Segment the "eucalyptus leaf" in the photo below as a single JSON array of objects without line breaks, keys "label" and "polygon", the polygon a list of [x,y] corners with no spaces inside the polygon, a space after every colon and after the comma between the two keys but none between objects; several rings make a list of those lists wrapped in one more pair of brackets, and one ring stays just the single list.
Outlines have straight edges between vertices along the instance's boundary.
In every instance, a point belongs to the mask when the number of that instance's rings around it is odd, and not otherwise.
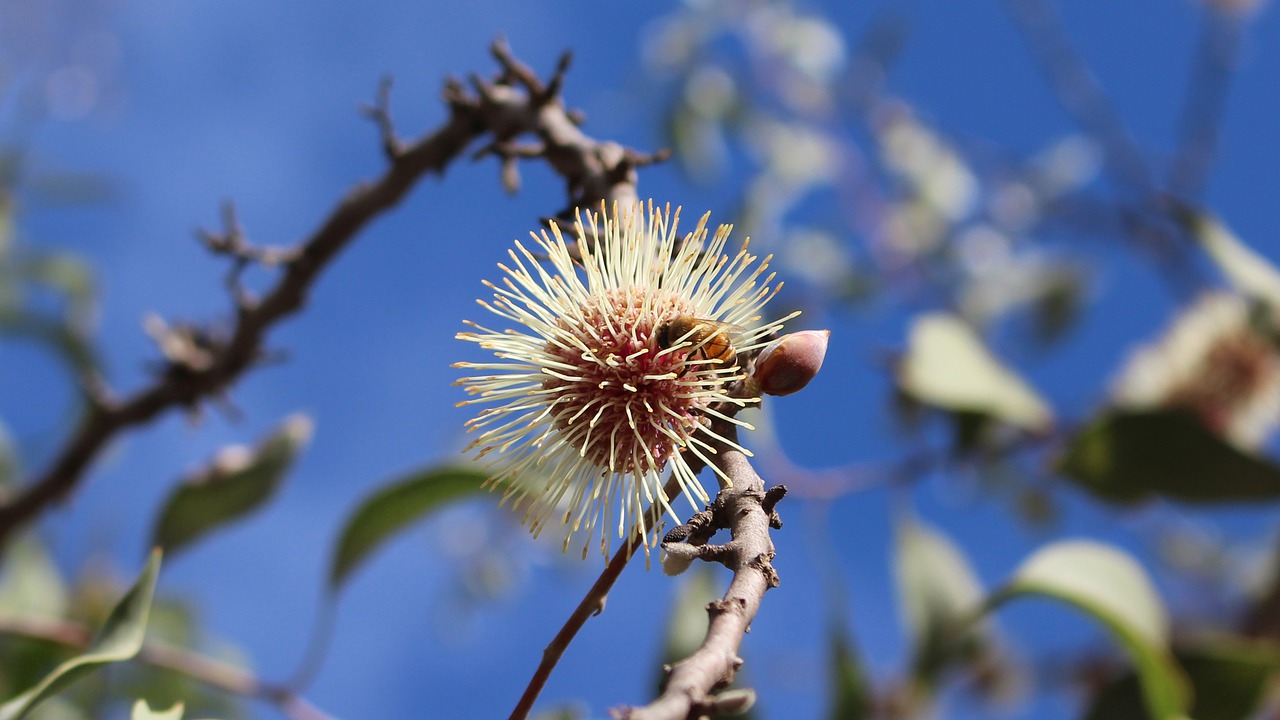
[{"label": "eucalyptus leaf", "polygon": [[1103,498],[1120,503],[1134,502],[1153,495],[1194,503],[1259,501],[1280,498],[1280,467],[1261,457],[1245,452],[1208,430],[1190,414],[1177,410],[1153,410],[1135,411],[1113,410],[1099,417],[1074,436],[1057,464],[1061,472]]},{"label": "eucalyptus leaf", "polygon": [[457,500],[480,492],[487,475],[471,467],[443,466],[430,468],[413,473],[380,489],[363,501],[347,520],[331,560],[329,587],[335,593],[349,577],[370,555],[398,533],[431,513]]},{"label": "eucalyptus leaf", "polygon": [[112,610],[98,634],[86,652],[62,663],[35,686],[0,707],[0,720],[18,720],[26,716],[44,700],[58,693],[84,675],[106,665],[132,659],[142,647],[152,600],[159,572],[161,552],[153,549],[146,566],[137,580]]},{"label": "eucalyptus leaf", "polygon": [[268,437],[252,450],[239,447],[224,448],[208,466],[186,480],[171,493],[157,519],[152,542],[172,553],[209,533],[250,513],[266,502],[282,482],[300,449],[308,442],[312,432],[312,423],[306,416],[296,415],[287,419]]},{"label": "eucalyptus leaf", "polygon": [[95,304],[96,290],[93,272],[83,260],[68,253],[42,253],[31,257],[25,257],[14,265],[14,272],[20,280],[45,286],[64,296],[68,303],[68,315],[74,324],[82,327],[91,315]]},{"label": "eucalyptus leaf", "polygon": [[138,699],[133,706],[130,720],[181,720],[184,712],[184,706],[180,701],[167,710],[163,711],[158,711],[152,710],[147,702],[142,699]]},{"label": "eucalyptus leaf", "polygon": [[942,672],[952,665],[977,656],[992,644],[989,625],[985,622],[971,623],[985,596],[983,586],[962,551],[940,532],[913,518],[907,517],[899,521],[895,529],[894,567],[900,605],[913,649],[913,675],[927,687],[933,686]]},{"label": "eucalyptus leaf", "polygon": [[907,351],[898,368],[898,382],[901,389],[919,402],[954,412],[988,415],[1016,427],[1031,431],[1044,431],[1052,425],[1053,419],[1049,406],[1026,382],[994,356],[968,324],[956,316],[943,313],[931,313],[917,318],[911,327]]},{"label": "eucalyptus leaf", "polygon": [[1173,202],[1173,215],[1202,246],[1232,285],[1241,292],[1263,301],[1275,308],[1280,308],[1280,271],[1264,257],[1250,248],[1233,233],[1223,222],[1211,214],[1185,204]]},{"label": "eucalyptus leaf", "polygon": [[1140,565],[1129,555],[1111,546],[1087,540],[1068,540],[1044,547],[1025,560],[1009,582],[987,601],[987,610],[993,609],[1014,598],[1030,596],[1044,597],[1067,603],[1103,624],[1131,656],[1138,675],[1144,703],[1153,718],[1165,720],[1184,717],[1189,699],[1187,684],[1168,647],[1168,619],[1162,603]]},{"label": "eucalyptus leaf", "polygon": [[63,616],[68,604],[68,591],[65,581],[45,544],[33,532],[26,532],[9,541],[4,549],[2,564],[3,571],[0,575],[0,614],[25,617],[59,618]]},{"label": "eucalyptus leaf", "polygon": [[698,563],[692,572],[686,573],[667,621],[667,629],[662,664],[669,665],[688,657],[700,647],[705,638],[709,625],[709,618],[706,608],[709,603],[720,598],[720,593],[713,569],[707,563]]},{"label": "eucalyptus leaf", "polygon": [[832,700],[828,718],[832,720],[865,720],[873,717],[875,706],[873,691],[867,674],[846,628],[838,625],[829,632],[830,641],[829,650],[830,663],[829,668]]},{"label": "eucalyptus leaf", "polygon": [[11,335],[30,339],[42,344],[55,353],[74,370],[81,373],[92,371],[99,365],[97,355],[87,338],[60,319],[53,319],[17,306],[0,306],[0,335]]},{"label": "eucalyptus leaf", "polygon": [[19,466],[18,455],[10,437],[8,429],[4,422],[0,420],[0,489],[9,486],[16,480]]},{"label": "eucalyptus leaf", "polygon": [[[1254,716],[1270,685],[1280,672],[1280,648],[1273,644],[1226,637],[1200,638],[1195,646],[1178,650],[1175,656],[1193,687],[1194,702],[1190,714],[1197,720],[1246,720]],[[1136,674],[1128,673],[1103,688],[1093,699],[1085,716],[1086,720],[1143,720],[1150,717],[1142,703],[1141,688]]]}]

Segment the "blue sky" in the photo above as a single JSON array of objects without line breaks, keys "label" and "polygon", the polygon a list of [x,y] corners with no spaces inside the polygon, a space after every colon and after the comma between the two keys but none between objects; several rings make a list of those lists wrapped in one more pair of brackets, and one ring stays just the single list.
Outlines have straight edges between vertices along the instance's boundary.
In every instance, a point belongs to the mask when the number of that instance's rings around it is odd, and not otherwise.
[{"label": "blue sky", "polygon": [[[33,197],[25,201],[24,241],[85,255],[99,270],[102,308],[99,334],[109,379],[121,391],[139,387],[154,353],[140,326],[146,312],[193,320],[222,317],[228,311],[221,264],[192,241],[196,227],[217,227],[219,203],[233,199],[252,241],[283,246],[304,237],[345,190],[383,168],[374,128],[356,112],[386,72],[396,77],[392,104],[401,134],[415,135],[444,117],[438,93],[443,76],[492,71],[486,47],[501,32],[523,60],[545,73],[564,48],[576,53],[566,97],[588,113],[587,132],[643,149],[659,147],[661,111],[641,63],[640,34],[675,3],[495,2],[117,2],[101,12],[100,23],[119,42],[110,106],[80,119],[44,122],[30,139],[32,172],[98,172],[112,181],[115,197],[101,206],[67,210]],[[405,471],[456,455],[465,417],[451,364],[473,350],[451,340],[510,244],[564,204],[561,184],[532,167],[518,196],[503,194],[494,164],[459,162],[442,178],[427,178],[398,210],[371,226],[320,281],[304,314],[282,325],[270,339],[287,357],[248,376],[232,393],[241,421],[210,412],[199,426],[173,415],[114,444],[74,500],[50,516],[44,528],[68,569],[106,546],[125,574],[140,567],[150,523],[170,484],[226,443],[250,443],[290,413],[304,411],[316,420],[316,439],[271,507],[167,563],[160,590],[193,598],[212,635],[241,647],[264,677],[283,678],[301,657],[323,583],[329,549],[346,511],[373,488]],[[456,621],[444,621],[457,580],[445,548],[483,526],[485,499],[433,521],[396,542],[360,573],[344,593],[330,657],[307,696],[338,717],[505,717],[548,641],[599,569],[597,562],[564,562],[529,547],[518,530],[499,540],[534,565],[508,594]],[[813,545],[830,542],[854,598],[847,614],[877,677],[885,677],[906,660],[889,570],[890,498],[878,491],[841,498],[830,509],[831,535],[816,538],[805,503],[783,504],[787,527],[776,536],[783,586],[770,594],[746,644],[747,672],[761,682],[766,717],[820,717],[825,701],[822,605]],[[913,36],[888,86],[948,132],[1029,155],[1074,129],[1038,75],[1000,2],[915,3]],[[876,353],[903,344],[908,311],[884,301],[859,310],[801,318],[799,326],[833,329],[828,365],[807,392],[774,402],[780,436],[794,461],[812,467],[893,458],[886,383]],[[1200,7],[1192,2],[1090,0],[1063,8],[1069,31],[1144,149],[1158,160],[1170,154]],[[1082,237],[1099,270],[1084,321],[1054,353],[1012,358],[1070,418],[1080,420],[1101,400],[1107,379],[1135,341],[1157,333],[1175,307],[1152,270],[1128,251]],[[1207,201],[1244,237],[1274,259],[1274,180],[1280,157],[1274,118],[1280,114],[1277,14],[1265,11],[1247,33]],[[604,615],[590,622],[544,691],[544,703],[579,698],[598,718],[611,706],[648,699],[673,581],[635,565],[624,574]],[[998,582],[1032,547],[1060,535],[1088,535],[1144,551],[1142,531],[1152,511],[1117,514],[1065,490],[1063,524],[1047,532],[1028,531],[1000,504],[982,501],[961,484],[931,477],[915,495],[919,513],[960,540],[988,585]],[[17,347],[0,350],[0,383],[0,411],[36,468],[65,433],[70,392],[43,357]],[[1002,614],[1006,634],[1028,654],[1104,641],[1063,609],[1026,606]],[[692,187],[672,165],[643,171],[640,192],[727,220],[733,189]],[[1264,527],[1258,513],[1219,511],[1196,516],[1218,521],[1228,536],[1245,536]],[[813,5],[852,38],[870,11],[833,2]],[[1044,717],[1043,705],[1020,708],[1020,717]]]}]

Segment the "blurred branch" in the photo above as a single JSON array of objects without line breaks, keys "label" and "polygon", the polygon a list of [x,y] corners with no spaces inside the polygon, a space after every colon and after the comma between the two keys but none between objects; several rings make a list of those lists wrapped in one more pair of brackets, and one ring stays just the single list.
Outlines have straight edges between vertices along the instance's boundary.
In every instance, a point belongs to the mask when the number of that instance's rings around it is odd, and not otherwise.
[{"label": "blurred branch", "polygon": [[[329,720],[329,716],[289,689],[264,682],[242,668],[172,645],[152,641],[145,643],[136,658],[153,667],[177,673],[224,692],[270,703],[291,720]],[[91,629],[79,623],[47,618],[0,615],[0,634],[15,636],[54,643],[79,651],[88,650],[94,634]]]},{"label": "blurred branch", "polygon": [[[176,408],[196,409],[204,399],[218,396],[265,357],[264,342],[270,328],[301,309],[320,274],[366,225],[399,203],[411,188],[429,172],[441,174],[473,141],[487,134],[493,138],[489,148],[498,148],[522,135],[531,134],[541,140],[541,157],[568,183],[569,207],[560,214],[566,217],[575,208],[636,199],[636,168],[663,158],[626,149],[616,143],[591,139],[578,128],[580,117],[565,108],[559,94],[569,57],[565,55],[550,82],[544,83],[513,56],[501,39],[491,49],[503,71],[493,81],[472,77],[470,91],[454,79],[445,83],[444,94],[450,117],[437,129],[408,144],[396,138],[390,122],[386,84],[382,84],[375,116],[390,165],[381,177],[352,188],[314,232],[295,247],[266,253],[284,269],[277,283],[261,300],[251,299],[233,286],[236,303],[234,327],[225,337],[199,328],[182,337],[160,337],[159,343],[199,341],[201,362],[193,364],[170,359],[152,384],[120,400],[105,392],[90,394],[87,414],[45,471],[0,505],[0,545],[17,528],[74,490],[92,461],[115,435]],[[204,234],[205,245],[238,263],[265,255],[248,244],[233,214],[227,212],[223,235]],[[189,332],[178,325],[171,332]]]},{"label": "blurred branch", "polygon": [[1217,149],[1220,126],[1229,93],[1230,82],[1239,50],[1241,31],[1244,20],[1242,14],[1220,11],[1209,5],[1205,7],[1198,49],[1191,68],[1189,85],[1180,121],[1178,150],[1170,171],[1169,188],[1174,195],[1187,200],[1196,200],[1201,195]]},{"label": "blurred branch", "polygon": [[1106,159],[1105,166],[1119,188],[1136,196],[1137,208],[1116,204],[1121,227],[1132,242],[1151,256],[1174,295],[1191,296],[1204,282],[1187,256],[1187,244],[1182,243],[1160,207],[1158,189],[1140,146],[1125,127],[1122,118],[1083,59],[1074,48],[1057,12],[1049,0],[1005,0],[1008,9],[1055,96],[1070,116],[1103,147]]},{"label": "blurred branch", "polygon": [[[732,479],[732,486],[722,490],[707,510],[695,515],[688,524],[674,529],[664,540],[663,547],[672,557],[697,558],[721,563],[733,571],[733,579],[723,598],[708,605],[710,624],[700,649],[671,667],[662,694],[647,706],[615,710],[615,717],[631,720],[674,720],[746,711],[754,701],[754,694],[748,690],[717,692],[731,684],[743,660],[737,655],[743,638],[756,614],[766,591],[780,584],[771,562],[775,554],[769,530],[782,527],[773,505],[786,493],[784,485],[765,490],[764,480],[754,470],[745,454],[736,448],[736,425],[719,419],[713,433],[729,441],[716,443],[716,464]],[[717,529],[730,529],[732,540],[720,545],[704,544]],[[670,542],[677,538],[688,538],[688,543]]]},{"label": "blurred branch", "polygon": [[1006,5],[1027,42],[1032,54],[1038,62],[1054,94],[1069,114],[1091,135],[1103,145],[1107,160],[1107,166],[1117,180],[1145,197],[1151,189],[1151,176],[1140,148],[1124,126],[1123,121],[1088,67],[1072,45],[1054,8],[1045,0],[1006,0]]}]

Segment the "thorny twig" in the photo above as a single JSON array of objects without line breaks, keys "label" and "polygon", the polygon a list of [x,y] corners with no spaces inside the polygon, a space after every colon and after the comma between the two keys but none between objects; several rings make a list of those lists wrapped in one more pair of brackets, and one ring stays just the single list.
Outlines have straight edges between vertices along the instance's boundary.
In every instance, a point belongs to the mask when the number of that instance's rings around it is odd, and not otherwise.
[{"label": "thorny twig", "polygon": [[489,135],[499,144],[527,134],[539,138],[545,159],[567,184],[570,203],[560,214],[566,217],[577,207],[612,207],[614,201],[636,200],[636,168],[663,157],[626,149],[615,143],[593,139],[579,129],[580,118],[565,108],[559,94],[568,60],[563,58],[551,81],[544,84],[499,40],[492,45],[492,54],[503,70],[493,82],[473,77],[471,92],[456,80],[447,81],[443,93],[450,115],[441,126],[409,143],[396,138],[389,116],[389,87],[384,80],[372,112],[390,165],[380,177],[350,189],[313,233],[289,250],[262,250],[249,246],[233,213],[227,211],[225,232],[204,235],[206,246],[231,257],[238,266],[251,261],[278,260],[283,271],[274,287],[256,301],[239,289],[234,267],[231,281],[237,308],[231,330],[201,351],[198,364],[166,359],[166,367],[151,384],[122,399],[99,386],[77,427],[43,473],[23,485],[0,505],[0,545],[17,529],[72,492],[103,448],[124,430],[147,423],[174,408],[196,409],[206,399],[219,396],[248,370],[263,361],[266,336],[277,323],[301,309],[321,272],[371,221],[398,204],[418,181],[431,172],[440,174],[476,139]]}]

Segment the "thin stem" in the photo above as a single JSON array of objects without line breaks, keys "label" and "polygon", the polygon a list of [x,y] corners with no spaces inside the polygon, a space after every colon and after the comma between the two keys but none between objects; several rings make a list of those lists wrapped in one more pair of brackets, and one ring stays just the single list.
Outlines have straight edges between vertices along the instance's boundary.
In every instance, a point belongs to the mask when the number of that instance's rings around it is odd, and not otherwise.
[{"label": "thin stem", "polygon": [[1170,172],[1169,186],[1172,193],[1187,200],[1196,200],[1202,194],[1218,145],[1219,130],[1229,94],[1230,84],[1239,49],[1243,19],[1237,13],[1223,13],[1206,6],[1199,42],[1180,122],[1178,150]]},{"label": "thin stem", "polygon": [[[633,531],[631,537],[616,553],[548,646],[544,650],[542,659],[519,701],[510,716],[509,720],[525,720],[555,667],[569,645],[588,619],[603,612],[608,594],[623,570],[644,540]],[[672,478],[666,484],[664,490],[669,500],[679,494],[679,484]],[[648,511],[651,521],[656,521],[657,512],[653,506]]]},{"label": "thin stem", "polygon": [[[285,716],[294,720],[332,720],[328,715],[288,688],[264,682],[242,668],[176,646],[148,640],[137,655],[138,660],[154,667],[178,673],[216,689],[235,695],[261,700],[272,704]],[[55,643],[76,650],[87,650],[94,634],[88,627],[78,623],[63,620],[17,616],[0,616],[0,633]]]}]

